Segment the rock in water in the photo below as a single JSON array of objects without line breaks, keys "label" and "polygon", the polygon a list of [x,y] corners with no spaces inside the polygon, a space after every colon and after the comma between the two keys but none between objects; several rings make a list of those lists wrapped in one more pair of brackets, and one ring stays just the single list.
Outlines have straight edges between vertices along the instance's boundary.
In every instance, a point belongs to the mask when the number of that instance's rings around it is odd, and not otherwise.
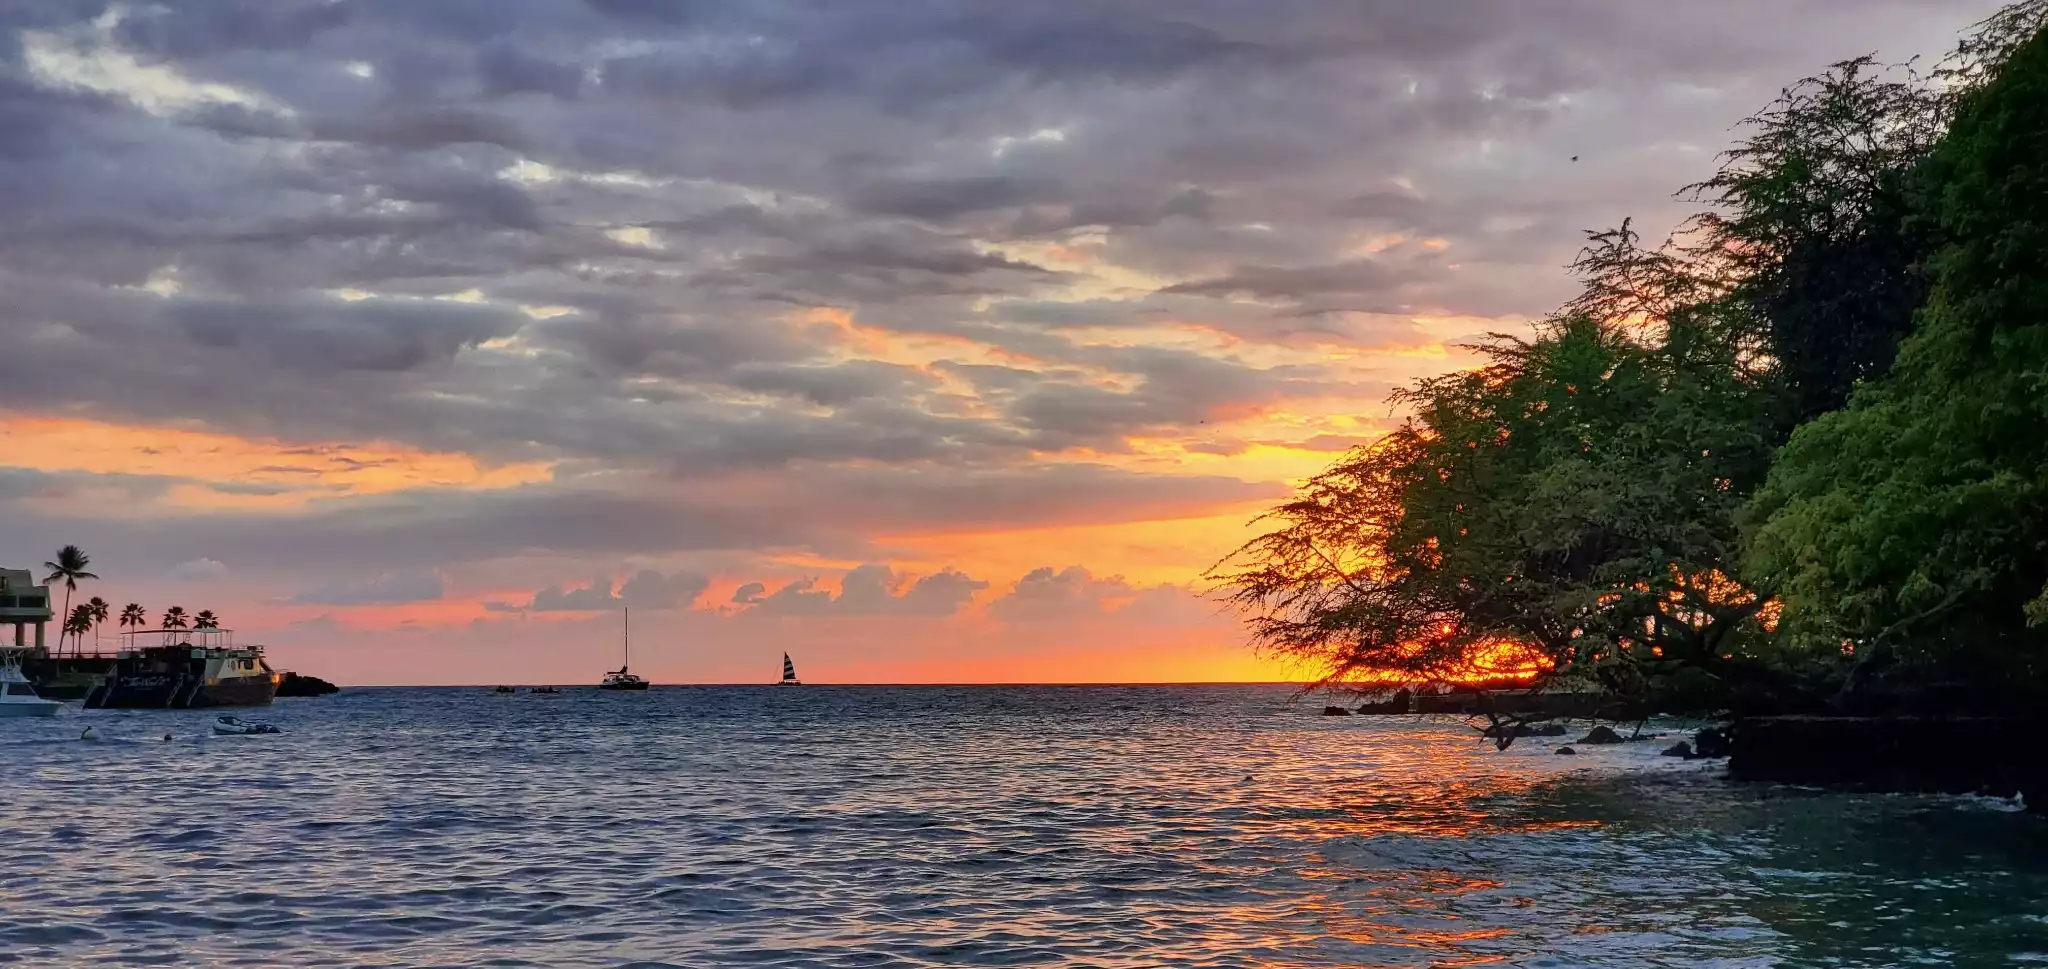
[{"label": "rock in water", "polygon": [[1577,753],[1575,749],[1569,746],[1564,746],[1556,749],[1554,753],[1557,755],[1576,755]]},{"label": "rock in water", "polygon": [[1622,743],[1626,740],[1606,725],[1595,726],[1585,737],[1580,739],[1577,743],[1592,745],[1615,744]]},{"label": "rock in water", "polygon": [[1369,702],[1362,705],[1356,710],[1358,714],[1405,714],[1414,712],[1414,693],[1405,686],[1393,694],[1391,698],[1382,702]]},{"label": "rock in water", "polygon": [[1489,738],[1498,738],[1511,732],[1514,738],[1535,737],[1554,737],[1567,735],[1568,731],[1562,724],[1545,724],[1543,725],[1523,724],[1511,726],[1501,725],[1490,726],[1482,730],[1482,736]]},{"label": "rock in water", "polygon": [[339,692],[340,688],[329,682],[317,677],[300,675],[292,672],[285,672],[280,680],[276,694],[277,697],[315,697]]},{"label": "rock in water", "polygon": [[1663,756],[1692,759],[1696,756],[1691,745],[1684,741],[1680,742],[1662,752]]},{"label": "rock in water", "polygon": [[1700,730],[1694,740],[1696,756],[1703,758],[1720,758],[1729,756],[1730,742],[1724,730],[1713,728]]},{"label": "rock in water", "polygon": [[1325,706],[1322,712],[1324,716],[1347,716],[1351,715],[1351,711],[1341,706]]}]

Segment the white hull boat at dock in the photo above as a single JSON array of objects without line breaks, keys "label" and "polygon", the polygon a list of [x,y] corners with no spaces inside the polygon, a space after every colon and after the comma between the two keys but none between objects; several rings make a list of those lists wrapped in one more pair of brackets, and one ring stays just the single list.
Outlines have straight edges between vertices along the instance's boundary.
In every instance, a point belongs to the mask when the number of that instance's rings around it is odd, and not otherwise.
[{"label": "white hull boat at dock", "polygon": [[17,663],[12,657],[0,659],[0,718],[31,717],[53,717],[63,705],[62,701],[42,698],[37,693],[31,682],[24,676]]}]

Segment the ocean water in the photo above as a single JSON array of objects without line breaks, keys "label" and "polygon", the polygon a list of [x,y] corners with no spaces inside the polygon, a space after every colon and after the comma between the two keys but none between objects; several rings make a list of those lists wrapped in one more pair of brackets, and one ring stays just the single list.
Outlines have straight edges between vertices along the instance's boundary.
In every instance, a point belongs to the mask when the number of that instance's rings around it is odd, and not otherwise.
[{"label": "ocean water", "polygon": [[814,966],[1701,967],[2000,966],[2048,963],[2048,821],[1990,800],[1840,794],[1728,783],[1715,766],[1657,758],[1654,743],[1554,755],[1547,739],[1496,752],[1459,721],[1323,716],[1275,687],[806,687],[657,688],[645,694],[494,695],[483,689],[366,689],[262,710],[281,736],[209,737],[207,712],[71,712],[51,722],[0,721],[0,963],[23,965],[346,966]]}]

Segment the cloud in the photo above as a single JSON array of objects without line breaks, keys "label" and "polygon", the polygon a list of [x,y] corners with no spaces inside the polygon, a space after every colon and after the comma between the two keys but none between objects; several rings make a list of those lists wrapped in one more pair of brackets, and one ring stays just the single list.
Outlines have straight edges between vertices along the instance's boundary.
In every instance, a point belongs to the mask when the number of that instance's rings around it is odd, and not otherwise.
[{"label": "cloud", "polygon": [[614,594],[612,582],[609,578],[600,577],[583,587],[566,589],[560,586],[550,586],[537,591],[525,608],[535,611],[600,611],[609,609],[621,604],[622,600]]},{"label": "cloud", "polygon": [[816,588],[816,579],[797,579],[766,595],[762,583],[749,583],[736,592],[733,602],[748,606],[745,615],[767,617],[860,617],[903,616],[937,618],[954,615],[990,584],[950,568],[917,578],[898,573],[886,565],[870,563],[853,568],[842,577],[838,594]]},{"label": "cloud", "polygon": [[549,586],[536,591],[526,603],[486,602],[485,609],[498,612],[597,612],[627,606],[653,610],[685,609],[691,606],[709,585],[709,576],[689,570],[667,572],[651,569],[642,569],[633,573],[615,589],[614,582],[609,576],[598,576],[587,585],[579,587]]},{"label": "cloud", "polygon": [[438,571],[421,569],[382,573],[363,579],[329,581],[317,584],[302,591],[290,599],[294,603],[344,606],[411,603],[438,600],[444,595],[444,579]]},{"label": "cloud", "polygon": [[198,582],[218,580],[226,576],[229,570],[222,562],[209,558],[202,557],[177,563],[168,570],[167,577],[174,581],[185,582]]},{"label": "cloud", "polygon": [[1017,581],[1010,591],[990,604],[987,610],[992,617],[1008,622],[1026,622],[1080,619],[1107,614],[1115,602],[1132,598],[1137,591],[1120,576],[1098,579],[1086,568],[1076,565],[1060,569],[1041,567],[1028,573]]},{"label": "cloud", "polygon": [[[582,610],[695,603],[700,577],[666,563],[716,561],[737,576],[768,561],[891,562],[926,537],[1209,518],[1284,496],[1312,453],[1218,462],[1254,444],[1336,453],[1360,426],[1325,414],[1385,414],[1387,389],[1451,364],[1440,344],[1547,313],[1574,285],[1561,270],[1589,226],[1671,224],[1686,208],[1668,192],[1708,174],[1731,125],[1825,62],[1877,49],[1894,58],[1940,49],[1998,0],[1731,0],[1718,4],[1489,0],[1120,4],[519,2],[351,3],[7,4],[0,17],[0,332],[0,412],[231,434],[281,451],[252,481],[126,473],[112,447],[0,467],[0,545],[93,548],[113,574],[220,580],[223,560],[256,600],[387,601],[490,574],[489,588],[535,589],[498,608]],[[981,588],[963,571],[910,578],[879,564],[816,587],[743,585],[732,603],[766,614],[957,615]],[[1062,569],[1003,591],[996,614],[1136,616],[1142,602],[1174,614],[1174,595]],[[426,457],[351,470],[347,487],[321,470],[359,447]],[[503,465],[545,469],[545,480],[485,487]]]},{"label": "cloud", "polygon": [[709,585],[709,577],[701,573],[687,570],[666,573],[651,569],[643,569],[633,573],[619,588],[618,599],[626,605],[649,609],[688,608],[699,598]]},{"label": "cloud", "polygon": [[1236,623],[1235,617],[1225,615],[1220,607],[1179,585],[1162,584],[1138,588],[1120,576],[1098,577],[1083,566],[1041,567],[1022,576],[1009,591],[988,605],[989,616],[1008,623],[1071,622],[1110,618],[1119,622],[1154,628],[1185,627]]}]

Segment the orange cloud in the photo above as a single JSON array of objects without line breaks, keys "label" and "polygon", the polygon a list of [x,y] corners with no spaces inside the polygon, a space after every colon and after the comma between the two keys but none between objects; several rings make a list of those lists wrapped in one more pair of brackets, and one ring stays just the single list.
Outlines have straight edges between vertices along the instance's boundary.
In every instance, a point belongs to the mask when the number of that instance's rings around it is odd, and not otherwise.
[{"label": "orange cloud", "polygon": [[0,416],[0,439],[5,441],[8,463],[44,471],[171,477],[198,482],[171,488],[163,503],[189,510],[295,508],[314,498],[374,494],[423,487],[501,488],[547,480],[551,468],[542,463],[490,465],[464,454],[431,452],[382,442],[309,444],[248,438],[203,429],[119,424],[75,418],[6,413]]}]

